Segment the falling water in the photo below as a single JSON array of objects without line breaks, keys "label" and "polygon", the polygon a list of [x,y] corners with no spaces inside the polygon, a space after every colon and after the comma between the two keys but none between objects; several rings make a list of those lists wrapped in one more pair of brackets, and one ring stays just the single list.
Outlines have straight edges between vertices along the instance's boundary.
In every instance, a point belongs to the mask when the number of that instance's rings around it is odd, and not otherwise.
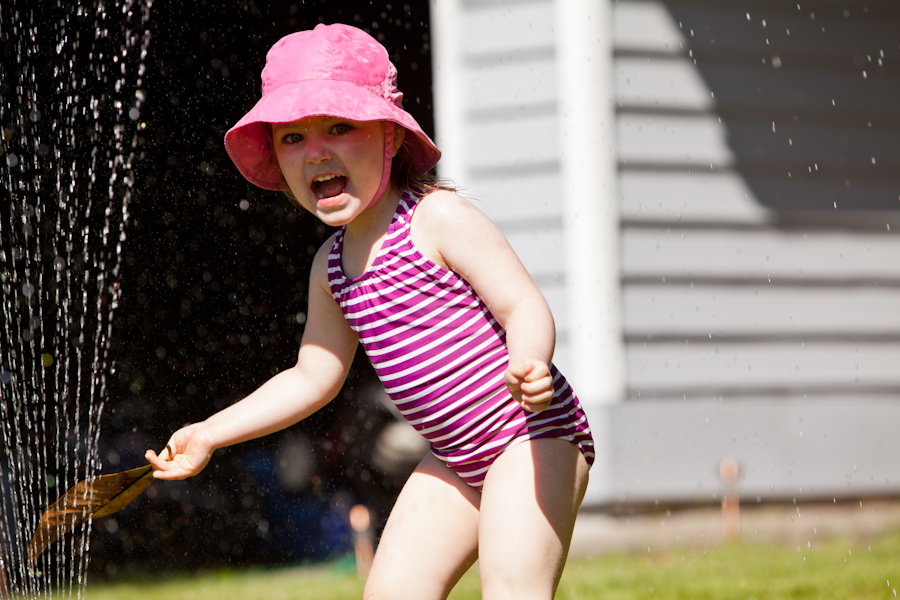
[{"label": "falling water", "polygon": [[43,509],[79,480],[99,473],[98,441],[107,379],[116,366],[109,347],[119,298],[123,244],[128,223],[135,162],[140,154],[144,64],[149,38],[147,25],[152,0],[81,0],[81,4],[63,0],[4,0],[0,5],[0,181],[0,284],[3,298],[0,313],[0,414],[2,433],[0,467],[0,598],[8,593],[32,597],[82,597],[89,544],[89,524],[64,537],[31,568],[27,561],[27,547]]}]

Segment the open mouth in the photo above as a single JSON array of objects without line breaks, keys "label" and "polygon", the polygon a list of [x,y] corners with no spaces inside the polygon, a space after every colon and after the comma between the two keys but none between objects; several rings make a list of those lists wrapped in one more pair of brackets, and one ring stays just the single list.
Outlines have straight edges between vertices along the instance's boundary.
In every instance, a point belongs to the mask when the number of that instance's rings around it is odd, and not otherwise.
[{"label": "open mouth", "polygon": [[331,174],[317,177],[313,180],[312,189],[318,199],[326,199],[335,197],[343,193],[347,182],[347,177]]}]

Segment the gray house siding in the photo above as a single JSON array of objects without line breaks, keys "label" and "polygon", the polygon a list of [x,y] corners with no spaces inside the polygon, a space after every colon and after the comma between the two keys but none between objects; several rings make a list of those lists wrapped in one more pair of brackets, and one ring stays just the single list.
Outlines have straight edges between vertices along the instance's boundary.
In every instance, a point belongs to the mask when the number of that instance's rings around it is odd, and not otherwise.
[{"label": "gray house siding", "polygon": [[[590,407],[601,453],[589,503],[711,501],[723,490],[716,470],[723,457],[736,457],[741,467],[738,492],[755,500],[893,494],[900,492],[900,441],[893,431],[900,422],[900,40],[900,5],[886,0],[849,7],[825,0],[800,4],[750,0],[740,6],[708,0],[622,0],[612,3],[615,119],[617,138],[621,292],[625,390],[618,404]],[[566,312],[566,251],[560,180],[558,70],[554,27],[560,4],[545,0],[455,2],[460,18],[455,33],[462,64],[459,97],[464,109],[453,134],[463,141],[466,155],[450,173],[502,228],[554,308],[559,334],[556,362],[566,371],[569,331],[579,325],[579,315]]]},{"label": "gray house siding", "polygon": [[896,437],[891,431],[900,414],[900,207],[900,109],[900,72],[897,68],[900,7],[884,1],[844,12],[835,2],[779,3],[756,1],[740,5],[696,0],[616,3],[616,49],[622,236],[623,315],[627,358],[627,398],[614,410],[613,498],[626,501],[713,499],[722,488],[715,467],[724,456],[736,457],[743,468],[738,490],[751,498],[818,497],[896,493],[900,484]]}]

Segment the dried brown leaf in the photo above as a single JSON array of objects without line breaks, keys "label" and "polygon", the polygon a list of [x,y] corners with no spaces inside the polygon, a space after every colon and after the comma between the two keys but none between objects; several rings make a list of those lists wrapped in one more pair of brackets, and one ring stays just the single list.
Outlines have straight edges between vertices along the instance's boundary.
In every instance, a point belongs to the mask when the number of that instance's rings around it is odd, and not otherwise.
[{"label": "dried brown leaf", "polygon": [[152,466],[148,465],[123,472],[104,475],[82,481],[71,488],[44,512],[29,546],[29,562],[33,565],[41,554],[63,534],[67,533],[75,527],[91,518],[106,517],[119,511],[141,494],[153,481]]}]

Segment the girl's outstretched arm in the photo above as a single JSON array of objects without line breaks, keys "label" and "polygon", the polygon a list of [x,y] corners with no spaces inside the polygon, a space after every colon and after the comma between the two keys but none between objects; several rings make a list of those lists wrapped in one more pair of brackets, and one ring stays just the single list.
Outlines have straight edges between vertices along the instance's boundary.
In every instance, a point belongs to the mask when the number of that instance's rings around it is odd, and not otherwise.
[{"label": "girl's outstretched arm", "polygon": [[553,394],[552,379],[549,369],[555,346],[555,326],[551,312],[543,296],[502,233],[483,213],[457,194],[446,191],[437,191],[428,195],[417,208],[412,223],[411,235],[414,243],[425,256],[462,276],[479,295],[506,331],[510,362],[505,377],[510,392],[527,410],[539,411],[548,407]]},{"label": "girl's outstretched arm", "polygon": [[310,415],[329,402],[341,388],[356,349],[358,339],[343,317],[340,308],[331,296],[327,280],[327,261],[331,243],[330,239],[319,251],[314,260],[310,281],[308,318],[299,350],[297,364],[274,376],[249,396],[202,421],[175,432],[158,456],[152,449],[147,451],[146,458],[154,467],[154,477],[161,479],[181,479],[200,473],[216,449],[265,435],[285,428]]}]

